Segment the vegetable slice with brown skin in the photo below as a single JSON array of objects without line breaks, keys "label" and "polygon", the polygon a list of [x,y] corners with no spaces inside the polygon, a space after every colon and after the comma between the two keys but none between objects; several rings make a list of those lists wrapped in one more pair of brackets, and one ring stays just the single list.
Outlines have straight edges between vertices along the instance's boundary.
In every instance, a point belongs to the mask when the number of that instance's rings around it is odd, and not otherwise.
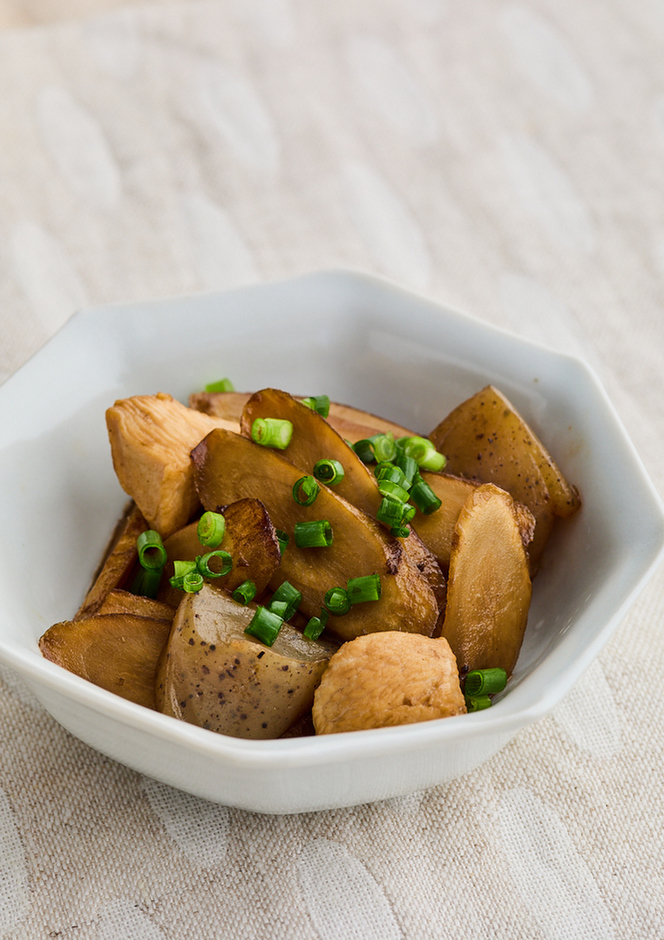
[{"label": "vegetable slice with brown skin", "polygon": [[[278,577],[272,579],[271,588],[287,579],[303,596],[301,610],[307,617],[319,614],[326,591],[335,586],[345,587],[348,579],[375,573],[380,574],[382,593],[379,601],[354,605],[346,615],[330,618],[327,628],[345,640],[364,633],[386,630],[402,630],[430,635],[437,621],[438,607],[433,591],[425,578],[405,560],[399,543],[371,518],[322,484],[316,501],[309,507],[301,506],[292,498],[292,488],[303,473],[282,455],[228,431],[216,428],[192,452],[195,481],[204,508],[212,510],[246,496],[258,498],[263,502],[275,526],[289,534],[291,539],[282,556]],[[293,534],[295,522],[327,518],[333,528],[334,540],[330,548],[300,549],[294,543]]]},{"label": "vegetable slice with brown skin", "polygon": [[224,592],[206,584],[199,593],[184,596],[174,619],[172,631],[160,665],[156,689],[158,707],[163,713],[216,732],[243,738],[265,739],[279,737],[311,708],[315,689],[336,646],[327,642],[306,640],[296,629],[285,623],[273,645],[268,647],[244,632],[255,612],[255,605],[241,606]]},{"label": "vegetable slice with brown skin", "polygon": [[128,591],[120,589],[114,589],[108,593],[97,613],[102,614],[126,614],[171,622],[175,611],[175,606],[156,599],[134,594]]},{"label": "vegetable slice with brown skin", "polygon": [[155,709],[155,684],[158,662],[169,636],[172,621],[124,614],[99,614],[85,619],[54,624],[40,639],[39,646],[44,657],[96,685],[138,704]]},{"label": "vegetable slice with brown skin", "polygon": [[581,506],[578,492],[567,483],[544,447],[504,395],[492,386],[487,386],[453,410],[429,435],[436,448],[447,456],[447,471],[480,482],[492,482],[509,492],[516,501],[526,506],[534,516],[536,525],[533,539],[529,547],[532,572],[537,569],[541,555],[552,528],[554,515],[568,516]]},{"label": "vegetable slice with brown skin", "polygon": [[475,489],[468,498],[460,514],[456,527],[449,572],[447,605],[443,633],[456,657],[462,676],[469,670],[501,666],[510,676],[516,663],[525,632],[531,595],[531,585],[526,554],[522,540],[520,515],[511,496],[493,484],[484,484]]},{"label": "vegetable slice with brown skin", "polygon": [[264,591],[280,563],[280,549],[275,529],[264,505],[258,499],[242,499],[222,508],[226,524],[223,541],[213,549],[200,543],[197,533],[197,521],[173,534],[164,543],[168,558],[158,596],[176,607],[182,599],[182,591],[169,585],[169,580],[173,573],[173,560],[192,560],[213,550],[227,551],[231,556],[233,565],[229,574],[214,579],[214,585],[230,593],[246,580],[255,581],[258,595]]},{"label": "vegetable slice with brown skin", "polygon": [[106,412],[106,420],[115,471],[121,486],[134,500],[150,525],[164,538],[186,525],[199,507],[188,452],[214,427],[228,426],[228,422],[186,407],[168,395],[160,393],[155,396],[137,396],[116,401]]}]

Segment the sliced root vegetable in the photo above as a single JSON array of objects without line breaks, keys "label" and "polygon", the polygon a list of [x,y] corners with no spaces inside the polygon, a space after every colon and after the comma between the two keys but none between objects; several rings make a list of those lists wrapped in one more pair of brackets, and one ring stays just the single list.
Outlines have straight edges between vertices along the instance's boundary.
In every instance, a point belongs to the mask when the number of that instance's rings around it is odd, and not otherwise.
[{"label": "sliced root vegetable", "polygon": [[225,532],[221,543],[213,549],[200,543],[197,532],[198,522],[194,521],[165,540],[164,544],[168,557],[158,597],[176,607],[182,599],[182,591],[169,585],[169,580],[173,573],[173,560],[191,560],[217,549],[227,552],[232,558],[232,568],[228,574],[213,579],[214,585],[231,592],[246,580],[255,582],[258,595],[264,591],[280,564],[280,549],[275,529],[264,505],[258,499],[241,499],[222,508],[225,521]]},{"label": "sliced root vegetable", "polygon": [[44,657],[96,685],[138,704],[155,709],[155,685],[158,662],[169,636],[171,619],[157,619],[123,613],[119,614],[99,614],[85,619],[54,624],[40,639],[39,646]]},{"label": "sliced root vegetable", "polygon": [[383,633],[360,637],[344,645],[332,657],[314,697],[313,718],[316,734],[322,734],[401,725],[464,714],[466,709],[455,658],[446,640],[399,633]]},{"label": "sliced root vegetable", "polygon": [[222,419],[211,417],[181,404],[169,395],[161,393],[154,396],[137,396],[117,401],[105,412],[114,468],[121,486],[134,500],[149,524],[164,538],[186,525],[199,507],[189,457],[190,450],[214,427],[234,426]]},{"label": "sliced root vegetable", "polygon": [[160,665],[157,683],[157,706],[163,713],[213,731],[237,737],[261,739],[278,738],[311,709],[315,689],[336,646],[327,642],[307,640],[288,623],[284,623],[274,644],[269,647],[244,632],[255,612],[255,605],[241,606],[224,592],[206,584],[199,593],[184,596],[176,614],[171,634]]},{"label": "sliced root vegetable", "polygon": [[126,614],[171,622],[175,611],[175,605],[171,605],[160,600],[134,594],[128,591],[120,589],[114,589],[108,593],[97,613],[102,614]]},{"label": "sliced root vegetable", "polygon": [[111,541],[111,547],[82,604],[74,618],[76,620],[87,618],[98,612],[110,591],[124,587],[128,581],[131,572],[137,562],[136,540],[140,534],[148,529],[148,524],[138,508],[133,503],[122,520]]},{"label": "sliced root vegetable", "polygon": [[[400,543],[371,518],[322,484],[315,502],[309,506],[298,505],[291,492],[303,473],[283,456],[228,431],[218,429],[211,432],[192,452],[195,481],[204,508],[213,510],[237,499],[252,496],[263,502],[276,528],[287,533],[291,540],[282,555],[280,568],[272,583],[273,588],[286,579],[303,594],[301,609],[306,616],[319,615],[327,591],[335,586],[345,587],[348,579],[376,573],[380,574],[382,594],[379,601],[354,605],[346,615],[331,617],[327,627],[344,640],[361,634],[385,630],[402,630],[430,635],[436,626],[438,607],[433,591],[425,577],[406,560]],[[334,542],[327,548],[297,548],[293,536],[296,523],[320,519],[330,522]]]},{"label": "sliced root vegetable", "polygon": [[531,595],[531,583],[521,531],[523,509],[519,512],[510,494],[492,484],[484,484],[473,490],[460,514],[456,527],[449,571],[447,604],[443,633],[456,657],[462,675],[470,670],[501,666],[510,676],[517,661],[526,626]]}]

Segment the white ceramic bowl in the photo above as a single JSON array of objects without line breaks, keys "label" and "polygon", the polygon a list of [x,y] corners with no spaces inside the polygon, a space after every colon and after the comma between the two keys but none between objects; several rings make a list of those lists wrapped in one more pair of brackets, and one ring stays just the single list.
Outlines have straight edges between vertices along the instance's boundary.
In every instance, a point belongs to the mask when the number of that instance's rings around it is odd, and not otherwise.
[{"label": "white ceramic bowl", "polygon": [[[664,544],[664,518],[659,500],[596,377],[584,363],[530,343],[373,278],[345,272],[330,272],[231,292],[81,311],[0,390],[0,491],[4,507],[0,551],[0,660],[17,671],[50,713],[69,731],[96,749],[149,776],[207,799],[264,813],[293,813],[371,802],[439,784],[470,771],[503,747],[519,729],[545,715],[560,701],[604,645],[656,565]],[[228,374],[241,391],[276,385],[297,394],[329,394],[332,399],[356,405],[426,433],[460,401],[491,381],[508,396],[545,441],[567,477],[581,488],[582,512],[559,524],[537,579],[525,643],[510,688],[488,711],[408,726],[310,738],[254,742],[217,735],[131,704],[42,659],[37,639],[53,623],[74,615],[126,499],[114,476],[104,422],[104,409],[117,398],[166,390],[182,401],[209,382]]]}]

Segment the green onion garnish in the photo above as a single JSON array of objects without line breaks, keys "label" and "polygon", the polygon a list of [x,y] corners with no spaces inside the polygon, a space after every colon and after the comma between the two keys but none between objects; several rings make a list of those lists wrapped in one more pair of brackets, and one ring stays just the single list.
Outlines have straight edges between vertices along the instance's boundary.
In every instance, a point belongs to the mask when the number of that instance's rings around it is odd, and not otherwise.
[{"label": "green onion garnish", "polygon": [[345,474],[344,469],[341,463],[333,459],[324,458],[320,460],[314,465],[313,470],[314,477],[321,482],[329,486],[335,485],[339,483],[343,480]]},{"label": "green onion garnish", "polygon": [[202,587],[202,576],[197,568],[196,562],[191,560],[175,560],[173,563],[174,569],[174,573],[169,582],[171,586],[180,590],[185,590],[184,583],[186,577],[193,575],[194,577],[190,579],[190,583],[198,583],[199,578]]},{"label": "green onion garnish", "polygon": [[404,516],[403,514],[402,522],[404,525],[412,520],[416,514],[416,507],[409,504],[405,506]]},{"label": "green onion garnish", "polygon": [[397,500],[403,503],[407,502],[409,498],[409,492],[401,486],[386,479],[384,479],[379,481],[378,488],[382,496]]},{"label": "green onion garnish", "polygon": [[400,438],[398,442],[404,453],[415,460],[419,467],[437,472],[445,466],[446,460],[445,456],[439,453],[431,441],[426,438],[415,436]]},{"label": "green onion garnish", "polygon": [[423,480],[420,477],[413,485],[410,491],[410,499],[424,515],[428,515],[439,509],[442,503],[428,484]]},{"label": "green onion garnish", "polygon": [[252,440],[260,445],[280,449],[285,449],[290,442],[293,431],[293,426],[291,422],[285,419],[259,418],[254,420],[251,432]]},{"label": "green onion garnish", "polygon": [[319,616],[310,618],[302,634],[308,639],[315,640],[319,638],[325,627],[329,618],[329,611],[323,608]]},{"label": "green onion garnish", "polygon": [[246,580],[235,589],[232,593],[233,599],[244,605],[248,604],[256,596],[257,588],[255,582],[250,580]]},{"label": "green onion garnish", "polygon": [[131,592],[136,595],[148,597],[153,599],[157,597],[163,571],[163,568],[144,568],[140,567],[131,587]]},{"label": "green onion garnish", "polygon": [[[196,561],[196,566],[198,570],[204,577],[215,578],[223,576],[229,573],[232,569],[232,557],[228,552],[221,550],[214,550],[202,556],[197,556]],[[212,558],[219,558],[222,562],[222,566],[220,570],[215,570],[210,567],[210,562]]]},{"label": "green onion garnish", "polygon": [[378,462],[392,461],[396,455],[397,451],[397,447],[392,432],[374,435],[368,439],[372,445],[375,459]]},{"label": "green onion garnish", "polygon": [[489,695],[498,693],[504,690],[507,682],[507,674],[505,670],[499,667],[494,667],[480,670],[474,670],[468,673],[466,677],[464,689],[467,696],[472,697],[483,695]]},{"label": "green onion garnish", "polygon": [[324,600],[324,604],[328,611],[334,615],[342,615],[346,613],[350,610],[351,604],[350,599],[346,590],[340,587],[334,587],[325,594]]},{"label": "green onion garnish", "polygon": [[279,616],[284,621],[288,619],[286,615],[288,608],[288,604],[284,601],[276,601],[272,600],[269,605],[268,608],[271,612]]},{"label": "green onion garnish", "polygon": [[376,518],[389,527],[398,526],[402,523],[405,510],[405,504],[400,500],[389,497],[384,497],[376,514]]},{"label": "green onion garnish", "polygon": [[353,450],[362,461],[363,463],[368,464],[375,462],[375,456],[372,442],[368,439],[362,439],[351,445]]},{"label": "green onion garnish", "polygon": [[197,593],[203,587],[204,581],[203,577],[199,571],[190,571],[182,578],[181,589],[187,593]]},{"label": "green onion garnish", "polygon": [[403,472],[406,478],[408,485],[412,485],[414,479],[419,470],[417,463],[414,459],[406,454],[402,451],[398,451],[396,457],[394,458],[394,462]]},{"label": "green onion garnish", "polygon": [[379,574],[374,574],[360,577],[348,580],[346,589],[351,605],[371,601],[377,601],[381,595],[381,582]]},{"label": "green onion garnish", "polygon": [[205,392],[209,393],[228,392],[236,391],[231,380],[227,378],[224,378],[216,382],[205,385]]},{"label": "green onion garnish", "polygon": [[379,483],[384,481],[396,484],[405,489],[409,488],[412,481],[408,481],[403,471],[397,466],[392,463],[384,462],[377,465],[374,471],[374,475]]},{"label": "green onion garnish", "polygon": [[295,523],[294,530],[294,534],[295,544],[300,548],[329,547],[333,541],[333,530],[328,520],[314,520],[316,521],[299,522]]},{"label": "green onion garnish", "polygon": [[[292,585],[288,581],[284,581],[277,589],[273,595],[268,608],[280,614],[284,620],[290,620],[299,607],[302,600],[302,594]],[[275,609],[275,604],[285,604],[283,613]]]},{"label": "green onion garnish", "polygon": [[490,697],[486,694],[481,696],[467,696],[465,699],[467,710],[469,712],[476,712],[490,707],[492,703]]},{"label": "green onion garnish", "polygon": [[223,540],[225,532],[225,517],[220,513],[208,511],[201,516],[197,526],[197,535],[201,544],[211,548],[217,548]]},{"label": "green onion garnish", "polygon": [[405,538],[409,537],[410,533],[410,529],[406,526],[395,526],[390,529],[390,534],[395,537],[400,538]]},{"label": "green onion garnish", "polygon": [[292,495],[295,502],[302,506],[309,506],[316,500],[320,488],[313,476],[304,476],[295,483],[292,489]]},{"label": "green onion garnish", "polygon": [[303,398],[302,403],[325,418],[327,418],[329,414],[330,404],[330,398],[326,395]]},{"label": "green onion garnish", "polygon": [[160,534],[153,530],[146,530],[139,535],[136,542],[139,564],[145,569],[162,569],[167,560],[167,555]]},{"label": "green onion garnish", "polygon": [[286,548],[289,542],[289,535],[282,530],[276,528],[275,532],[279,545],[280,555],[282,555]]},{"label": "green onion garnish", "polygon": [[256,638],[268,646],[272,646],[276,639],[283,624],[283,619],[263,606],[259,606],[250,622],[244,632]]}]

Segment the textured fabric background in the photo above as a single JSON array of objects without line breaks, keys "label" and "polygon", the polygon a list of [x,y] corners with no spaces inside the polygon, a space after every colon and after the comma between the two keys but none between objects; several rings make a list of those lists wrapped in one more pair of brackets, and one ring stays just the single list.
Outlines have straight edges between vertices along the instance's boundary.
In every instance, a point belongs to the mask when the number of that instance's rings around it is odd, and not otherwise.
[{"label": "textured fabric background", "polygon": [[[380,273],[518,333],[585,356],[598,371],[660,493],[664,493],[664,54],[664,5],[658,0],[472,0],[376,0],[311,3],[300,0],[192,0],[115,11],[96,19],[0,33],[0,380],[10,376],[82,304],[145,298],[235,285],[341,265]],[[17,676],[0,666],[0,939],[5,940],[268,940],[421,940],[568,940],[664,938],[664,707],[661,692],[639,684],[664,670],[664,575],[660,570],[600,657],[554,714],[523,732],[480,770],[450,785],[368,807],[277,819],[204,803],[127,770],[73,739],[45,714]]]}]

